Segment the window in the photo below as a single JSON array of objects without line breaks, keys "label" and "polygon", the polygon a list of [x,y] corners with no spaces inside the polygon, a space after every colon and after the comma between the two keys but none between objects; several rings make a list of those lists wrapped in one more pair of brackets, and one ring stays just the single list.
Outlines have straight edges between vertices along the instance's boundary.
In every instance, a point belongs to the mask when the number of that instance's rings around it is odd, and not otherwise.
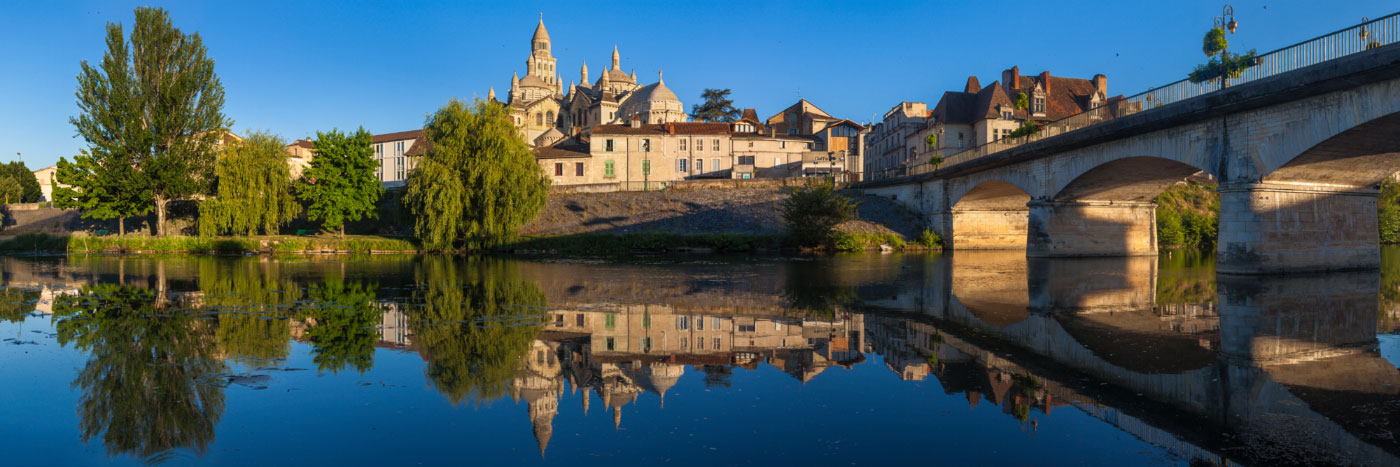
[{"label": "window", "polygon": [[606,350],[610,351],[615,350],[615,340],[613,337],[609,337],[607,338],[606,339]]},{"label": "window", "polygon": [[606,313],[605,318],[605,325],[606,329],[614,329],[616,324],[616,317],[615,313]]},{"label": "window", "polygon": [[576,317],[576,326],[583,327],[585,324],[585,315],[582,313],[577,313],[575,317]]},{"label": "window", "polygon": [[718,139],[714,139],[713,142],[713,150],[716,151],[720,151],[720,140]]},{"label": "window", "polygon": [[797,135],[799,131],[795,128],[790,128],[787,130],[787,134],[792,135]]},{"label": "window", "polygon": [[776,167],[783,165],[780,157],[775,157],[774,159],[773,166]]},{"label": "window", "polygon": [[563,176],[563,163],[555,163],[555,176]]},{"label": "window", "polygon": [[687,164],[688,160],[683,158],[681,159],[677,159],[677,172],[688,172]]},{"label": "window", "polygon": [[614,140],[610,139],[607,139],[604,141],[605,145],[605,151],[609,152],[614,151]]},{"label": "window", "polygon": [[1001,113],[1002,120],[1003,119],[1009,120],[1013,118],[1012,112],[1007,110],[1003,110]]},{"label": "window", "polygon": [[704,319],[705,318],[701,317],[695,320],[696,324],[696,330],[699,331],[703,331],[704,329]]},{"label": "window", "polygon": [[703,173],[704,171],[704,160],[702,159],[696,159],[695,164],[695,169],[696,173]]},{"label": "window", "polygon": [[740,165],[754,165],[754,156],[742,156],[737,157]]},{"label": "window", "polygon": [[643,175],[649,175],[651,170],[650,165],[650,161],[648,160],[642,160],[642,171]]},{"label": "window", "polygon": [[1037,95],[1033,100],[1033,112],[1039,114],[1045,113],[1045,97]]},{"label": "window", "polygon": [[555,316],[555,325],[561,328],[564,324],[564,316],[561,314]]},{"label": "window", "polygon": [[698,351],[699,350],[704,350],[705,348],[705,340],[702,338],[698,338],[700,339],[696,339],[696,343]]},{"label": "window", "polygon": [[741,324],[737,326],[737,332],[756,332],[756,326],[752,324],[746,325]]},{"label": "window", "polygon": [[641,150],[644,152],[650,152],[651,148],[650,139],[643,138],[641,141]]},{"label": "window", "polygon": [[402,180],[406,178],[406,159],[403,155],[396,158],[396,163],[395,170],[396,180]]},{"label": "window", "polygon": [[695,142],[695,151],[699,152],[703,152],[705,147],[703,139],[701,139],[697,138]]},{"label": "window", "polygon": [[576,162],[575,165],[575,175],[578,176],[583,176],[584,174],[584,164],[581,162]]},{"label": "window", "polygon": [[685,350],[689,347],[688,346],[687,338],[684,337],[680,338],[679,346],[681,350]]},{"label": "window", "polygon": [[678,149],[681,151],[686,151],[687,139],[683,138],[679,140],[678,145]]},{"label": "window", "polygon": [[719,170],[720,168],[720,159],[718,158],[712,158],[711,161],[712,162],[711,166],[711,170]]},{"label": "window", "polygon": [[718,350],[721,348],[721,338],[714,338],[713,341],[713,349]]},{"label": "window", "polygon": [[676,318],[676,330],[689,330],[689,321],[691,319],[687,316],[680,316]]},{"label": "window", "polygon": [[648,337],[642,337],[641,340],[641,347],[644,352],[649,352],[652,347],[652,338]]},{"label": "window", "polygon": [[546,118],[545,121],[550,123],[552,125],[554,122],[554,115],[552,111],[548,111],[546,114]]},{"label": "window", "polygon": [[405,145],[405,141],[399,141],[395,143],[395,148],[394,155],[396,156],[404,154]]},{"label": "window", "polygon": [[383,155],[383,144],[376,144],[374,150],[376,159],[382,159]]},{"label": "window", "polygon": [[[713,330],[722,330],[722,322],[719,317],[715,317],[712,322],[713,326]],[[716,344],[716,348],[718,348],[718,344]],[[715,341],[718,343],[718,340]]]},{"label": "window", "polygon": [[614,165],[614,161],[608,159],[605,163],[605,169],[604,178],[614,178],[615,176]]},{"label": "window", "polygon": [[536,125],[543,125],[543,114],[537,112],[536,115]]},{"label": "window", "polygon": [[785,149],[786,147],[786,141],[781,141],[780,144],[780,149]]}]

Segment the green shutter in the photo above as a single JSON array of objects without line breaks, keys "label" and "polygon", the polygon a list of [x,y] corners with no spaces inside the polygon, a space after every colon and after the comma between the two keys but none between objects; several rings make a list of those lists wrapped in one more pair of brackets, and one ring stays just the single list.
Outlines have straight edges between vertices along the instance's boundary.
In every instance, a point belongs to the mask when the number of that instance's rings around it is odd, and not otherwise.
[{"label": "green shutter", "polygon": [[644,312],[642,328],[645,329],[649,329],[650,327],[650,317],[649,313]]},{"label": "green shutter", "polygon": [[614,161],[608,159],[605,163],[605,178],[615,178],[614,165]]},{"label": "green shutter", "polygon": [[648,160],[643,160],[642,163],[642,169],[643,175],[649,175],[650,173],[650,161]]},{"label": "green shutter", "polygon": [[614,313],[606,313],[606,329],[615,329],[615,319],[616,317]]}]

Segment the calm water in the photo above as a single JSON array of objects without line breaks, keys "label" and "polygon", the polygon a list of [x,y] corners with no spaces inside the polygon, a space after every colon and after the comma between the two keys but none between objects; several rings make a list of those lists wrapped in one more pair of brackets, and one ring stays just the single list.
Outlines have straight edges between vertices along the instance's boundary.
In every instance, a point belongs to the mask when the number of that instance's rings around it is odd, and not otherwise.
[{"label": "calm water", "polygon": [[92,257],[0,259],[5,289],[0,301],[0,465],[173,464],[279,465],[370,464],[764,464],[877,465],[893,463],[1159,465],[1400,464],[1400,250],[1386,249],[1383,272],[1260,278],[1217,277],[1209,260],[1180,253],[1159,258],[1028,261],[1021,252],[932,255],[859,255],[823,258],[727,257],[553,260],[423,257],[316,258]]}]

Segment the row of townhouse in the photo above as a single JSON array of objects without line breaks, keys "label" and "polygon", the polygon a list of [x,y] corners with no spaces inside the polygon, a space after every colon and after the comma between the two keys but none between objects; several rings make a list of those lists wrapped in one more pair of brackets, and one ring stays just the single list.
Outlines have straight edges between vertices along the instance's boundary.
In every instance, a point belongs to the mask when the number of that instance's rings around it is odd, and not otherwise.
[{"label": "row of townhouse", "polygon": [[754,110],[746,108],[736,122],[670,122],[649,124],[636,117],[627,125],[610,124],[594,126],[589,134],[554,140],[535,148],[537,161],[555,186],[618,184],[626,189],[660,186],[675,181],[702,179],[741,179],[821,176],[854,182],[861,170],[864,151],[861,136],[866,127],[853,121],[835,118],[804,99],[764,121],[759,120]]},{"label": "row of townhouse", "polygon": [[[385,188],[403,187],[409,173],[415,167],[417,158],[425,154],[426,140],[421,139],[422,129],[372,135],[371,145],[376,163],[376,176]],[[314,143],[308,137],[295,141],[287,146],[292,178],[299,178],[309,165],[314,156]]]},{"label": "row of townhouse", "polygon": [[[902,175],[911,167],[925,163],[934,155],[946,157],[1005,138],[1026,122],[1050,122],[1101,107],[1122,96],[1109,98],[1106,78],[1102,73],[1087,79],[1053,76],[1047,71],[1034,75],[1021,75],[1018,66],[1002,71],[1001,79],[983,87],[976,76],[969,76],[963,90],[945,92],[931,111],[921,102],[902,102],[885,114],[883,121],[874,124],[866,138],[872,152],[864,168],[867,177],[876,178]],[[1027,104],[1022,109],[1015,104],[1023,93]],[[931,146],[929,135],[936,135]]]}]

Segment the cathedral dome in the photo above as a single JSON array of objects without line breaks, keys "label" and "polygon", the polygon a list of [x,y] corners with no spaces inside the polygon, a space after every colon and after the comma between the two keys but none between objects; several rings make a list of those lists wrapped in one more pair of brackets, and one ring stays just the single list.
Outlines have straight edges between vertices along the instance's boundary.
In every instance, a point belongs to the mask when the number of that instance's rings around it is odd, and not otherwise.
[{"label": "cathedral dome", "polygon": [[525,77],[520,79],[520,86],[523,88],[535,87],[544,88],[548,88],[551,86],[538,76],[530,75],[526,75]]},{"label": "cathedral dome", "polygon": [[678,97],[662,82],[658,82],[641,88],[636,91],[632,98],[637,102],[641,103],[658,102],[674,102],[679,103]]}]

